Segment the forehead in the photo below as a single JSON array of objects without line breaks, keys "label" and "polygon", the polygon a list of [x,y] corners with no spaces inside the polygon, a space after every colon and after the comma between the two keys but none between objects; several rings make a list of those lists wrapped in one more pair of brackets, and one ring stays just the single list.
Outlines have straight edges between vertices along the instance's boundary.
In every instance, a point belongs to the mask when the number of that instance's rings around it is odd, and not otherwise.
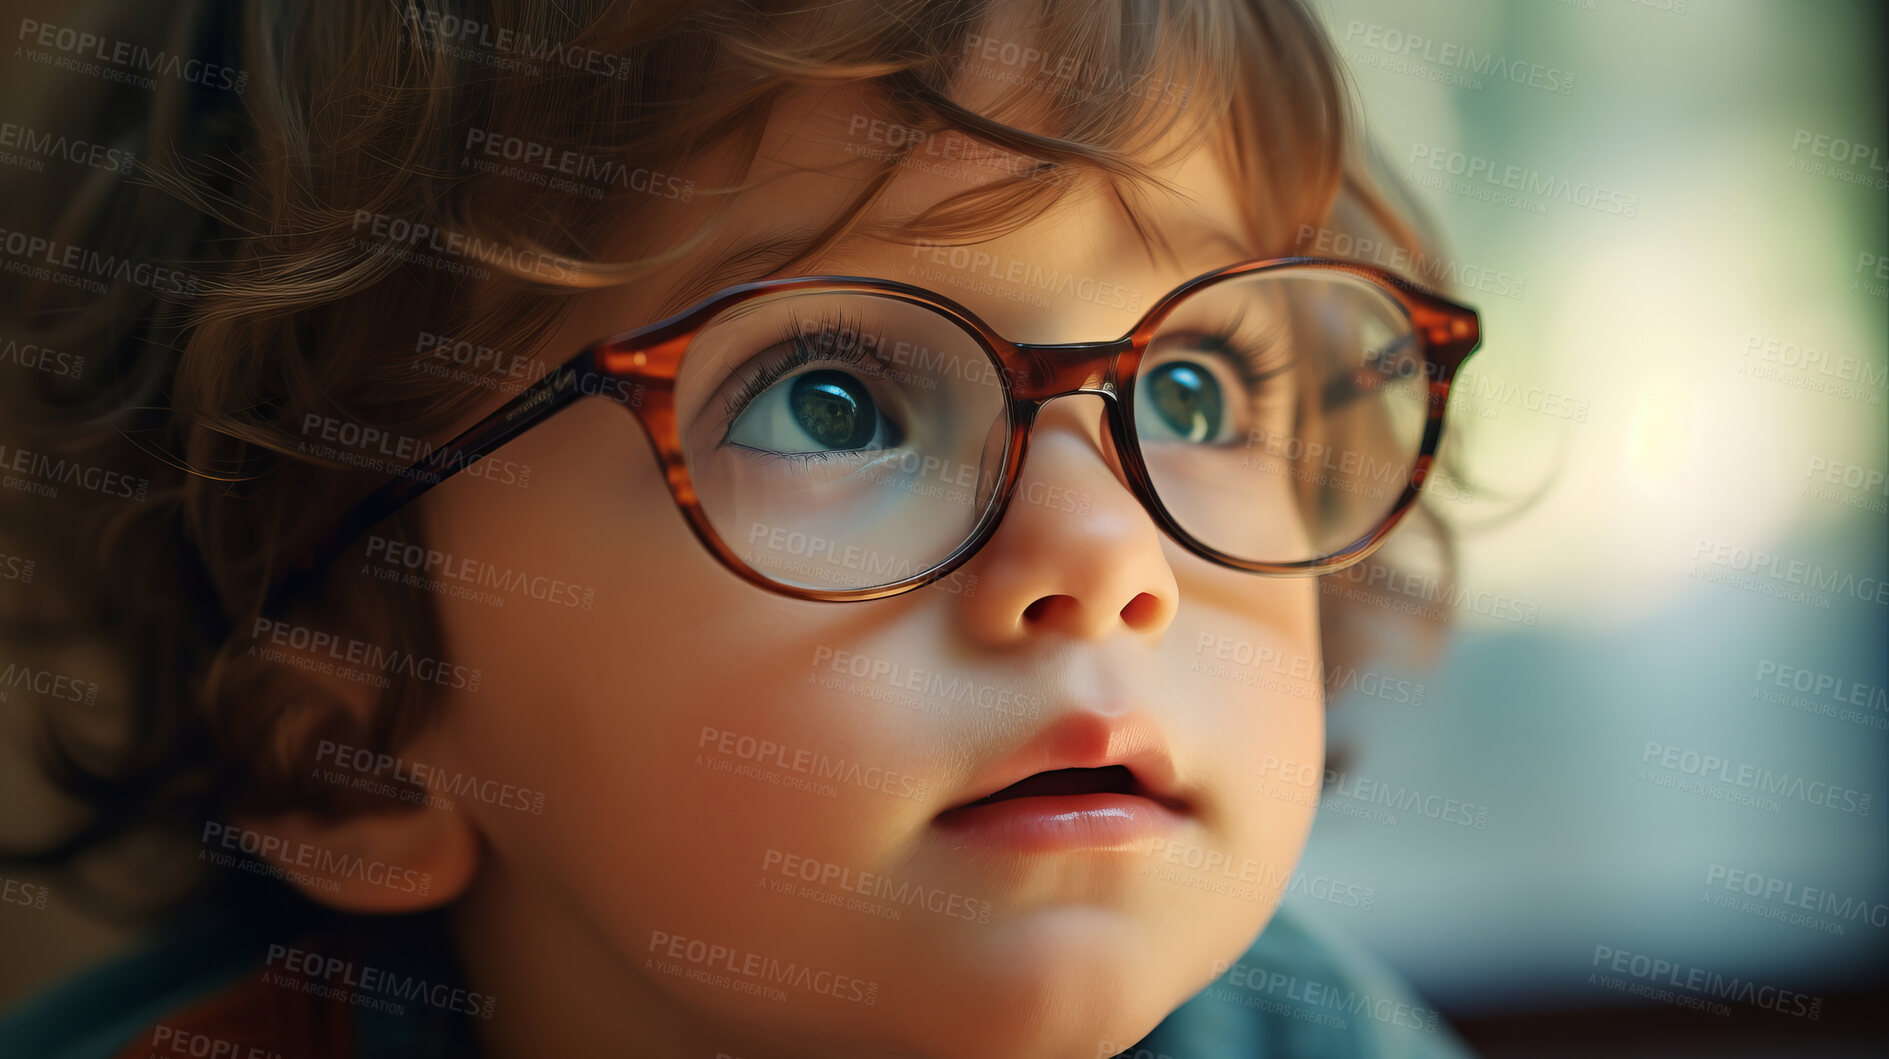
[{"label": "forehead", "polygon": [[[970,275],[946,272],[943,293],[976,288],[994,294],[993,322],[1044,299],[1003,287],[1019,273],[1075,270],[1091,281],[1145,290],[1142,306],[1185,277],[1254,254],[1237,195],[1208,139],[1152,171],[1154,181],[1112,186],[1099,172],[1065,168],[1050,175],[1054,198],[1040,214],[1009,224],[979,224],[976,209],[957,209],[962,223],[947,230],[913,223],[960,197],[1034,171],[1038,160],[952,131],[935,131],[896,121],[863,86],[795,90],[777,102],[750,167],[726,151],[702,157],[689,175],[700,186],[734,188],[717,206],[698,206],[696,223],[707,222],[706,234],[681,263],[665,312],[730,284],[788,272],[878,275],[926,285],[925,275],[976,260]],[[770,267],[829,232],[838,236],[829,249],[782,272]],[[1048,132],[1047,126],[1012,106],[1004,117],[1027,131]],[[849,206],[863,194],[871,197],[865,209],[849,217]],[[977,254],[950,253],[955,246],[975,246]]]}]

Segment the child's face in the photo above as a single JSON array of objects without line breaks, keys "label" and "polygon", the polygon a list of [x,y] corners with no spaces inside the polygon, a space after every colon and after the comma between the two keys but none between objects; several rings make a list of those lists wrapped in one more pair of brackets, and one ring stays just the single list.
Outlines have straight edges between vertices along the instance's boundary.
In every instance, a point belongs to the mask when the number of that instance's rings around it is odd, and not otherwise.
[{"label": "child's face", "polygon": [[[440,597],[448,658],[484,670],[477,693],[455,693],[411,757],[546,794],[541,816],[465,800],[453,811],[483,833],[487,856],[461,910],[462,944],[475,980],[500,1003],[493,1042],[534,1055],[623,1032],[665,1054],[876,1054],[1091,1057],[1133,1042],[1246,948],[1273,911],[1310,826],[1323,745],[1316,581],[1257,577],[1209,565],[1167,540],[1121,480],[1097,398],[1054,400],[1039,419],[1015,498],[992,540],[950,581],[884,600],[842,604],[794,601],[750,586],[716,563],[684,526],[636,420],[608,400],[582,400],[498,454],[534,468],[525,493],[460,475],[422,500],[427,544],[455,558],[595,590],[589,611],[519,595],[500,606]],[[1203,150],[1166,173],[1183,195],[1149,198],[1140,219],[1166,233],[1178,259],[1156,259],[1112,197],[1079,189],[1046,216],[975,247],[999,266],[964,270],[926,248],[853,239],[811,271],[880,276],[940,290],[1020,342],[1114,339],[1159,295],[1197,273],[1250,256],[1229,182]],[[874,146],[857,97],[837,92],[795,101],[777,115],[755,175],[776,178],[738,196],[732,223],[658,281],[587,296],[538,354],[555,362],[594,338],[654,320],[692,267],[766,231],[815,232],[854,190],[847,145]],[[940,815],[1036,771],[1114,764],[1169,792],[1177,809],[1127,794],[1012,799],[969,828]],[[869,217],[902,216],[967,186],[964,177],[911,168]],[[644,253],[686,230],[712,195],[622,237]],[[1004,279],[1011,261],[1088,281],[1052,292]],[[683,174],[706,189],[734,182],[714,158]],[[1126,290],[1130,299],[1078,298],[1100,282]]]}]

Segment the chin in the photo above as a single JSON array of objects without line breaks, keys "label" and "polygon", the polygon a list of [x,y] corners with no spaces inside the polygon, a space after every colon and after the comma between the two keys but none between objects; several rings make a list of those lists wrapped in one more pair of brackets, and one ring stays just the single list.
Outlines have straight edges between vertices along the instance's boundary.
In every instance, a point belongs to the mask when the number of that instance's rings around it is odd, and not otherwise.
[{"label": "chin", "polygon": [[959,996],[941,998],[938,1010],[914,1017],[900,1030],[901,1045],[881,1054],[907,1059],[960,1059],[966,1055],[987,1059],[1099,1059],[1130,1048],[1181,1003],[1153,1004],[1148,997],[1138,997],[1133,1004],[1109,1003],[1102,995],[1010,998],[1001,1006]]},{"label": "chin", "polygon": [[1097,1059],[1127,1049],[1153,1029],[1180,1001],[1160,1003],[1145,995],[1125,998],[1113,990],[1085,991],[1080,984],[1069,983],[1070,988],[1036,991],[1025,997],[1009,997],[1003,1004],[975,1003],[949,1005],[948,1021],[916,1054],[935,1059],[973,1055],[990,1059]]},{"label": "chin", "polygon": [[928,991],[899,1017],[912,1031],[909,1054],[929,1059],[973,1055],[995,1059],[1096,1059],[1132,1045],[1200,988],[1181,971],[1184,966],[1208,966],[1210,955],[1196,960],[1151,936],[1152,925],[1091,909],[1044,912],[1006,932],[973,960],[934,969]]}]

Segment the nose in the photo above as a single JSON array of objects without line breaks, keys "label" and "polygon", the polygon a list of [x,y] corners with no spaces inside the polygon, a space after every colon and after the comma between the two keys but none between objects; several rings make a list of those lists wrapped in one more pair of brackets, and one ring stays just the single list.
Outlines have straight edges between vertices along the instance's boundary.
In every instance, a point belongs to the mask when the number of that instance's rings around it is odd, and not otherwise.
[{"label": "nose", "polygon": [[971,636],[993,646],[1011,646],[1050,636],[1100,641],[1125,631],[1154,645],[1173,621],[1179,602],[1178,583],[1163,551],[1160,531],[1126,484],[1104,424],[1104,399],[1092,394],[1053,399],[1040,411],[1014,494],[996,531],[966,568],[978,575],[978,592],[961,599],[961,613]]}]

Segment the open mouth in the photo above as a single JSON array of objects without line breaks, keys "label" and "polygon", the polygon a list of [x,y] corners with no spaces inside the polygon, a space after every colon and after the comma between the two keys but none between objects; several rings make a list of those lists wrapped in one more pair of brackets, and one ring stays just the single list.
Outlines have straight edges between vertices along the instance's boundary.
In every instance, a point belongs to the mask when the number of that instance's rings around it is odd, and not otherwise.
[{"label": "open mouth", "polygon": [[1134,710],[1108,715],[1074,708],[969,779],[956,797],[963,799],[936,815],[932,824],[953,850],[978,850],[999,855],[1014,853],[1115,853],[1145,847],[1151,839],[1209,823],[1192,787],[1182,781],[1159,725],[1150,713]]},{"label": "open mouth", "polygon": [[1142,783],[1128,767],[1119,765],[1090,768],[1068,768],[1038,772],[982,798],[948,810],[944,816],[1001,802],[1038,797],[1065,797],[1102,794],[1123,795],[1147,799],[1179,813],[1189,809],[1185,801],[1157,793]]}]

